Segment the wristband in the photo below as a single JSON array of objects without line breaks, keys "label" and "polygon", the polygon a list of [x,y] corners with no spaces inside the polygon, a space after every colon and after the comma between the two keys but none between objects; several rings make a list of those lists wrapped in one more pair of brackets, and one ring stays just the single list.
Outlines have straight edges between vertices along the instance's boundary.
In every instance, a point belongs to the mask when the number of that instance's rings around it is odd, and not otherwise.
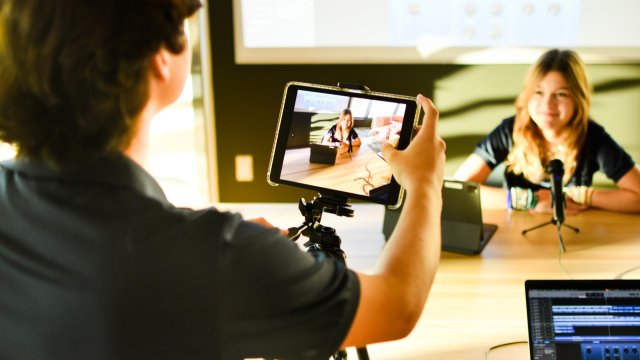
[{"label": "wristband", "polygon": [[507,206],[509,209],[520,210],[527,210],[535,208],[538,199],[535,193],[530,189],[526,189],[518,187],[512,187],[508,189],[507,196]]},{"label": "wristband", "polygon": [[590,207],[592,203],[592,198],[594,191],[595,190],[591,187],[588,187],[585,198],[585,202],[584,205],[588,207]]},{"label": "wristband", "polygon": [[570,198],[576,203],[587,207],[591,206],[591,202],[594,189],[588,186],[574,186],[566,189],[566,195]]}]

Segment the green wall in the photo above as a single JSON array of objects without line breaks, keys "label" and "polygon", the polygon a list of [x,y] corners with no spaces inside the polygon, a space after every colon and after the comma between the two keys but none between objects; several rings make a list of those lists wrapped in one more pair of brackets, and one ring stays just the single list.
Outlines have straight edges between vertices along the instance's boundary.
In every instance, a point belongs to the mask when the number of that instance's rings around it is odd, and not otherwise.
[{"label": "green wall", "polygon": [[[513,102],[522,84],[528,65],[437,65],[433,64],[345,65],[236,65],[234,60],[231,0],[222,0],[209,3],[211,30],[214,103],[215,111],[219,192],[221,202],[295,202],[300,197],[311,198],[316,193],[285,186],[272,187],[265,181],[285,83],[292,81],[299,81],[331,85],[343,82],[365,84],[372,90],[413,96],[420,93],[433,98],[441,113],[439,131],[447,143],[447,157],[446,174],[450,176],[461,162],[473,149],[477,141],[504,118],[513,114]],[[640,64],[627,65],[588,65],[588,72],[596,90],[591,116],[606,127],[612,135],[639,161],[640,153]],[[235,177],[235,156],[241,154],[253,154],[255,181],[251,182],[236,182]],[[608,185],[608,180],[599,177],[598,181]]]}]

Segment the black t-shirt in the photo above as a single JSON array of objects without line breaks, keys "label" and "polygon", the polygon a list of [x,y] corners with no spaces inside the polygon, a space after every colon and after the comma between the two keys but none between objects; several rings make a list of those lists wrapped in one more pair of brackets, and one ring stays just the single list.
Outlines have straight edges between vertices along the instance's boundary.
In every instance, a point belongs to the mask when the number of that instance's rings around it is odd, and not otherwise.
[{"label": "black t-shirt", "polygon": [[[326,134],[330,136],[330,141],[333,142],[341,142],[342,140],[335,137],[336,131],[336,125],[333,125]],[[348,140],[349,144],[353,140],[357,139],[359,137],[358,136],[357,132],[353,129],[351,129],[348,135],[347,139],[342,139],[344,140]]]},{"label": "black t-shirt", "polygon": [[[602,126],[589,119],[585,143],[578,156],[576,169],[567,186],[592,186],[593,174],[597,171],[603,171],[607,177],[616,182],[636,165],[629,154],[618,144],[612,138]],[[491,169],[505,161],[513,146],[513,132],[515,116],[506,119],[476,146],[474,153],[481,157]],[[505,176],[506,186],[528,188],[536,190],[542,187],[548,187],[548,183],[535,184],[526,179],[522,174],[517,175],[506,171]]]},{"label": "black t-shirt", "polygon": [[158,184],[142,169],[126,157],[121,157],[84,166],[57,171],[38,162],[19,160],[0,163],[0,338],[0,359],[239,359],[245,357],[269,357],[287,359],[325,359],[339,347],[350,327],[359,301],[359,286],[356,275],[340,262],[305,253],[276,230],[243,221],[239,215],[210,208],[198,211],[177,208],[168,203]]}]

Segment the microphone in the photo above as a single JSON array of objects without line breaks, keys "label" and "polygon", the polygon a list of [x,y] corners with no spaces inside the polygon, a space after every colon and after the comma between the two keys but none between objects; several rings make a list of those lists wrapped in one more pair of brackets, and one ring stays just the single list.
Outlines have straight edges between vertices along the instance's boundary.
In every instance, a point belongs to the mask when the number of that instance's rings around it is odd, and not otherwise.
[{"label": "microphone", "polygon": [[564,174],[564,169],[562,161],[558,159],[552,159],[549,164],[547,170],[551,175],[551,188],[552,198],[553,218],[554,222],[557,222],[561,224],[564,222],[564,205],[565,207],[562,183],[562,181]]}]

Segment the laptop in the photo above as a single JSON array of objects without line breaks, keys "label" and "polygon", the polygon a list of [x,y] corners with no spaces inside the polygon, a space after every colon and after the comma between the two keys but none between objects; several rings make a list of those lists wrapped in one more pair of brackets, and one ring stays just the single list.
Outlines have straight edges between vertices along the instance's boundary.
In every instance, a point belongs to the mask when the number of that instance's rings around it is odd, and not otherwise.
[{"label": "laptop", "polygon": [[[471,255],[480,254],[483,250],[497,229],[497,225],[483,223],[480,198],[480,187],[478,183],[446,179],[444,182],[442,192],[443,204],[441,224],[442,232],[442,250]],[[401,209],[394,210],[386,208],[383,225],[383,235],[388,239],[396,225]]]},{"label": "laptop", "polygon": [[309,159],[310,163],[315,163],[333,165],[336,161],[336,155],[339,147],[334,146],[312,143],[310,146],[310,155]]},{"label": "laptop", "polygon": [[530,355],[531,360],[563,360],[567,359],[586,360],[623,360],[640,359],[640,280],[526,280],[525,285]]}]

